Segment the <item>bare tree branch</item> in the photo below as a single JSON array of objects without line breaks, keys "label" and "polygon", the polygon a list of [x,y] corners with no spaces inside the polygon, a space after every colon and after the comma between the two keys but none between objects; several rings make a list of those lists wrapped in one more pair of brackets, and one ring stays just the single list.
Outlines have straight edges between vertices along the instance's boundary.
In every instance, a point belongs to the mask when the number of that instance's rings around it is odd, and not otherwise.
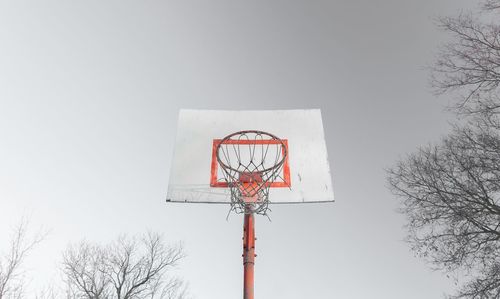
[{"label": "bare tree branch", "polygon": [[32,236],[29,235],[29,222],[27,219],[23,219],[14,229],[11,236],[9,250],[5,254],[0,257],[0,299],[11,299],[22,298],[24,294],[24,280],[22,266],[29,252],[46,237],[47,233],[39,232]]},{"label": "bare tree branch", "polygon": [[[61,298],[58,291],[52,286],[48,286],[40,291],[35,295],[35,299],[56,299]],[[77,297],[66,296],[66,299],[70,299],[75,298]]]},{"label": "bare tree branch", "polygon": [[[445,17],[439,19],[440,27],[451,34],[455,39],[445,45],[431,70],[431,83],[437,94],[448,92],[461,92],[461,99],[455,108],[462,112],[468,112],[462,108],[472,107],[483,102],[484,99],[490,99],[490,94],[495,94],[500,82],[500,26],[496,24],[486,24],[469,14],[460,16],[455,18]],[[496,109],[500,102],[495,101],[493,106],[489,104]]]},{"label": "bare tree branch", "polygon": [[465,127],[458,127],[438,145],[425,147],[402,161],[395,167],[388,171],[388,181],[392,191],[402,199],[401,212],[407,217],[408,241],[417,254],[432,263],[436,268],[452,273],[456,271],[465,271],[470,279],[455,298],[499,298],[489,295],[500,292],[499,277],[491,275],[498,272],[500,257],[500,130],[491,126],[492,120],[483,115],[474,119]]},{"label": "bare tree branch", "polygon": [[483,10],[488,11],[495,11],[500,9],[500,1],[498,0],[487,0],[483,2],[482,6]]},{"label": "bare tree branch", "polygon": [[162,295],[169,294],[179,299],[185,298],[186,292],[179,292],[180,282],[174,284],[169,282],[168,270],[176,266],[177,262],[184,257],[182,246],[167,246],[160,235],[150,232],[138,238],[123,236],[119,237],[116,241],[106,246],[93,245],[83,241],[78,247],[71,247],[64,253],[63,270],[71,291],[79,298],[97,299],[104,298],[129,299],[142,298],[166,298]]}]

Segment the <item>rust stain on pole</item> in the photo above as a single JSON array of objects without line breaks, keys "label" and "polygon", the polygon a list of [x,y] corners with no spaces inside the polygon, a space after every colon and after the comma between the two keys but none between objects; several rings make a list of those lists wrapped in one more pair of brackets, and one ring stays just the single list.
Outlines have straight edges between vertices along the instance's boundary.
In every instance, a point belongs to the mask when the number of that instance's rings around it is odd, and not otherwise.
[{"label": "rust stain on pole", "polygon": [[254,213],[246,213],[244,216],[244,225],[243,248],[243,254],[244,276],[244,299],[254,299],[254,275],[255,253],[255,238]]}]

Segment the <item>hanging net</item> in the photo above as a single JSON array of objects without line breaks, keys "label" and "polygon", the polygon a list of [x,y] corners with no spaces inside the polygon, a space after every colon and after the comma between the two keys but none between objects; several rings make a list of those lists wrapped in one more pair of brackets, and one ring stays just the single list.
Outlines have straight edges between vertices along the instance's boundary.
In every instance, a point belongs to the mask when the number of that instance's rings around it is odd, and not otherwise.
[{"label": "hanging net", "polygon": [[282,177],[282,171],[287,155],[287,148],[284,142],[279,138],[269,133],[251,130],[233,133],[221,140],[216,149],[217,160],[231,193],[231,209],[238,213],[247,213],[266,214],[268,210],[269,198],[269,189],[276,180],[285,181]]}]

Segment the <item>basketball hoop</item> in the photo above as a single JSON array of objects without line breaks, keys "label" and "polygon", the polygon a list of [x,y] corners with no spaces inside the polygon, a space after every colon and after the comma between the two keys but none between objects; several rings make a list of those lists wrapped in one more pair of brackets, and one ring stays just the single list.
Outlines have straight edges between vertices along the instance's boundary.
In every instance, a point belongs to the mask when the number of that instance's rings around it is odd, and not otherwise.
[{"label": "basketball hoop", "polygon": [[[180,110],[175,151],[167,196],[167,202],[192,203],[207,203],[230,204],[230,212],[243,213],[243,299],[254,299],[254,269],[256,257],[255,214],[267,215],[272,204],[325,202],[333,202],[333,192],[322,123],[321,112],[317,110],[266,110],[246,111],[212,110]],[[240,131],[242,124],[258,124],[259,128],[278,133],[281,138],[269,133],[257,130]],[[229,132],[235,132],[223,138]]]},{"label": "basketball hoop", "polygon": [[226,183],[231,193],[231,209],[238,213],[253,213],[265,215],[268,210],[269,198],[269,189],[278,178],[281,181],[287,181],[281,177],[282,170],[288,155],[286,142],[272,134],[266,132],[253,130],[246,130],[233,133],[223,138],[216,146],[216,153],[217,161],[222,171]]}]

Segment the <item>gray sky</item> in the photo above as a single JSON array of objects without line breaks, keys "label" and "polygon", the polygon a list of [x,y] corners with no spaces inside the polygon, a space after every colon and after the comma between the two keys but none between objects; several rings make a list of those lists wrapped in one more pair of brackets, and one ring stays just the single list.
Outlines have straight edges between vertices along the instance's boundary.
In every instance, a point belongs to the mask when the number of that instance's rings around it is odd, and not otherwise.
[{"label": "gray sky", "polygon": [[11,226],[17,223],[22,215],[30,214],[34,227],[41,225],[52,230],[50,236],[32,255],[28,262],[32,290],[61,279],[57,271],[61,251],[71,242],[82,240],[105,242],[124,232],[134,234],[150,229],[164,233],[169,240],[184,242],[188,255],[177,272],[188,281],[196,298],[236,299],[242,295],[241,215],[234,215],[226,222],[227,206],[165,204],[178,109],[267,109],[322,108],[336,200],[334,204],[281,206],[273,208],[271,223],[262,217],[257,218],[256,298],[377,298],[434,299],[453,288],[453,282],[438,272],[433,272],[402,242],[404,218],[395,212],[397,201],[387,190],[384,169],[418,146],[437,140],[449,130],[449,116],[442,110],[450,99],[433,97],[427,85],[428,74],[422,67],[431,62],[440,42],[445,38],[431,20],[438,15],[455,14],[476,4],[453,0],[426,1],[392,0],[366,1],[89,1],[0,1],[0,212],[1,249]]}]

